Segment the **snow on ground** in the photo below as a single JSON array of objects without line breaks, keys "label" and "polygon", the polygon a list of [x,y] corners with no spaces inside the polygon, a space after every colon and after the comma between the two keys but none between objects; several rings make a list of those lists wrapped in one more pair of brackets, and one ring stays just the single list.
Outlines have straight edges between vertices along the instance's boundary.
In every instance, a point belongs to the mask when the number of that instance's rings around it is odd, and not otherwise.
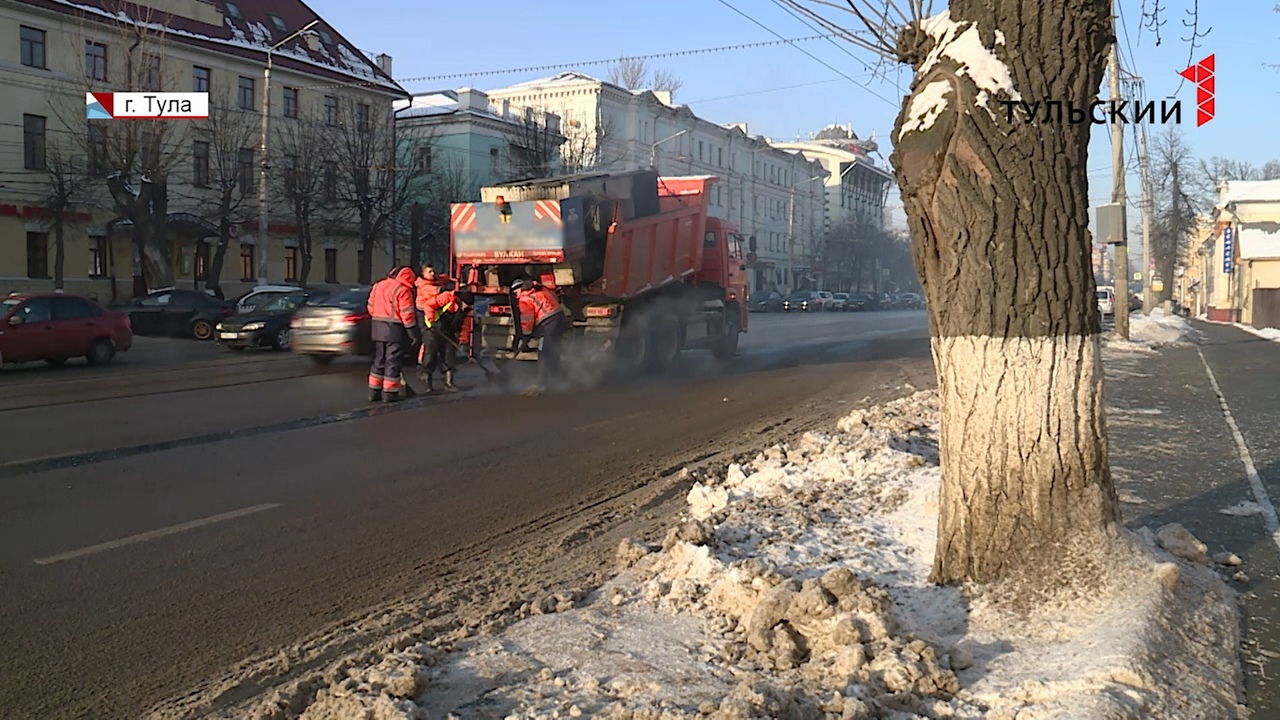
[{"label": "snow on ground", "polygon": [[930,391],[849,415],[827,433],[808,433],[793,443],[768,448],[747,464],[730,466],[723,477],[697,483],[687,495],[688,515],[657,548],[626,540],[618,547],[619,574],[596,591],[532,598],[517,621],[493,635],[477,635],[447,649],[426,641],[388,657],[374,668],[350,668],[343,683],[321,689],[302,720],[456,718],[746,719],[751,718],[1065,718],[1230,717],[1236,715],[1240,683],[1237,616],[1233,594],[1205,564],[1201,545],[1177,525],[1120,537],[1126,549],[1115,581],[1084,603],[1010,615],[989,592],[932,586],[928,581],[936,539],[939,488],[937,395]]},{"label": "snow on ground", "polygon": [[1280,342],[1280,329],[1272,328],[1256,328],[1252,326],[1241,323],[1234,323],[1235,326],[1241,329],[1268,340]]},{"label": "snow on ground", "polygon": [[1154,347],[1166,346],[1193,345],[1198,343],[1198,334],[1181,315],[1166,315],[1162,308],[1154,308],[1148,315],[1136,314],[1130,315],[1130,340]]}]

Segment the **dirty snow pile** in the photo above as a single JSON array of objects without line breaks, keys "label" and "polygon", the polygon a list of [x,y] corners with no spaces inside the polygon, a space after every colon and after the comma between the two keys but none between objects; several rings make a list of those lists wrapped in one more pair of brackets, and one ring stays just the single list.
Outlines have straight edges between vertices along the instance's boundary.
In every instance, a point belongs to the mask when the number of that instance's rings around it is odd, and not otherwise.
[{"label": "dirty snow pile", "polygon": [[1268,340],[1280,342],[1280,329],[1274,328],[1256,328],[1252,326],[1241,323],[1234,323],[1236,327]]},{"label": "dirty snow pile", "polygon": [[[345,680],[320,690],[302,720],[457,718],[749,719],[1004,718],[1190,717],[1188,707],[1216,718],[1235,714],[1238,681],[1236,609],[1229,590],[1203,564],[1194,538],[1175,526],[1133,536],[1135,572],[1124,586],[1081,612],[1050,608],[1013,618],[975,594],[929,584],[938,510],[937,395],[931,391],[851,414],[830,433],[807,433],[793,444],[770,447],[746,464],[729,466],[723,478],[700,479],[687,494],[688,513],[658,547],[626,539],[617,547],[618,575],[593,592],[564,592],[530,600],[514,623],[492,635],[475,635],[450,648],[429,640],[390,656],[375,668],[350,668]],[[1193,559],[1184,563],[1156,549],[1157,543]]]},{"label": "dirty snow pile", "polygon": [[1137,314],[1130,315],[1130,342],[1152,347],[1193,345],[1198,343],[1198,334],[1181,315],[1166,315],[1162,308],[1154,308],[1149,315]]}]

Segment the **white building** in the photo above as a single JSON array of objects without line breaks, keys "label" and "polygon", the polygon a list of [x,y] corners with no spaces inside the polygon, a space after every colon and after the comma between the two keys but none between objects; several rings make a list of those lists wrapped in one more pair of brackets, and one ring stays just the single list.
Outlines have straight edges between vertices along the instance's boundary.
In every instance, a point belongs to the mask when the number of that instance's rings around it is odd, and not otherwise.
[{"label": "white building", "polygon": [[883,227],[887,196],[894,183],[894,177],[890,171],[879,166],[868,154],[879,150],[874,138],[860,140],[849,126],[832,125],[825,128],[806,142],[773,142],[774,147],[802,153],[806,158],[819,161],[829,173],[825,183],[827,192],[827,227],[845,223]]},{"label": "white building", "polygon": [[710,213],[736,224],[743,235],[756,238],[756,258],[750,278],[751,289],[775,287],[782,292],[816,285],[808,270],[823,233],[826,196],[821,187],[828,175],[821,162],[804,157],[800,152],[774,147],[764,137],[750,135],[746,123],[721,125],[697,117],[687,106],[672,104],[670,93],[643,90],[634,92],[574,71],[486,92],[491,100],[538,108],[559,115],[566,142],[560,149],[565,172],[622,171],[653,167],[662,175],[715,174],[722,179],[712,191]]}]

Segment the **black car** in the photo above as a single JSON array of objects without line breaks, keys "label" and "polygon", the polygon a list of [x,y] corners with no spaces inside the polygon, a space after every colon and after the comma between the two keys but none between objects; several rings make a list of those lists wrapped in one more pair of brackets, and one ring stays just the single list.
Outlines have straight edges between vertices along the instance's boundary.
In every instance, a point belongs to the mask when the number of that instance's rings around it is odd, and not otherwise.
[{"label": "black car", "polygon": [[267,347],[279,351],[289,350],[291,342],[291,321],[298,309],[309,303],[322,302],[331,294],[327,291],[316,291],[291,293],[273,298],[246,313],[238,313],[222,321],[216,328],[219,343],[234,350],[241,350],[254,347]]},{"label": "black car", "polygon": [[135,335],[150,336],[193,337],[199,340],[208,340],[214,336],[214,329],[218,323],[235,312],[235,305],[218,299],[209,294],[192,290],[167,289],[151,293],[120,309],[129,315],[131,327]]},{"label": "black car", "polygon": [[881,304],[878,298],[874,294],[868,293],[856,293],[850,293],[848,303],[851,309],[862,311],[871,310],[877,310],[881,309]]},{"label": "black car", "polygon": [[783,297],[775,291],[767,290],[758,290],[749,296],[747,304],[749,312],[783,312]]}]

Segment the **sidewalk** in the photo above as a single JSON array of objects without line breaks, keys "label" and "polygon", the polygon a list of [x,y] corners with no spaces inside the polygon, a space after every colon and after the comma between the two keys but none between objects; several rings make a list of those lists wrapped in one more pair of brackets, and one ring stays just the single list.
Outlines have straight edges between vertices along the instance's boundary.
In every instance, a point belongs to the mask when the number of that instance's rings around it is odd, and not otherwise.
[{"label": "sidewalk", "polygon": [[[1134,528],[1146,525],[1154,530],[1167,523],[1179,522],[1206,545],[1211,556],[1223,551],[1237,554],[1243,561],[1239,568],[1219,567],[1223,575],[1240,594],[1246,699],[1256,718],[1280,716],[1280,570],[1280,556],[1249,481],[1242,455],[1204,364],[1212,370],[1270,502],[1280,501],[1280,345],[1229,326],[1192,322],[1200,337],[1200,346],[1167,347],[1143,353],[1109,348],[1106,353],[1106,398],[1111,467],[1127,524]],[[1241,570],[1248,579],[1231,580]]]}]

